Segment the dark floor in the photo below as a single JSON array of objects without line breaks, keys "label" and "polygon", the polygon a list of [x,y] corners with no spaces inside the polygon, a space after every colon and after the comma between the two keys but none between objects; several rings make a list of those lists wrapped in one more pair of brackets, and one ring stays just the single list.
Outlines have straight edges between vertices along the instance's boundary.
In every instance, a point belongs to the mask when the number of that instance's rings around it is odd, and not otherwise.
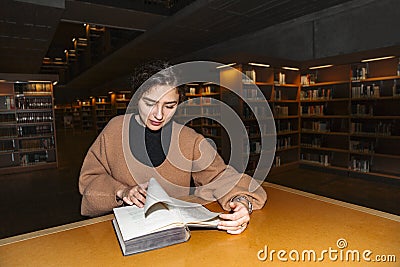
[{"label": "dark floor", "polygon": [[8,237],[81,220],[87,219],[80,215],[80,206],[81,198],[77,187],[80,168],[87,150],[96,137],[96,133],[87,133],[59,130],[57,133],[57,142],[59,166],[57,169],[40,170],[31,172],[5,175],[0,175],[0,212],[1,216],[0,225],[0,238]]},{"label": "dark floor", "polygon": [[[80,167],[87,150],[96,136],[92,133],[73,132],[61,130],[57,132],[57,137],[59,164],[59,168],[18,174],[0,175],[0,212],[1,216],[0,225],[0,238],[4,238],[51,227],[86,219],[80,215],[80,204],[81,198],[78,192],[77,185]],[[400,180],[364,179],[348,177],[305,169],[298,169],[269,177],[267,181],[348,202],[400,215]]]}]

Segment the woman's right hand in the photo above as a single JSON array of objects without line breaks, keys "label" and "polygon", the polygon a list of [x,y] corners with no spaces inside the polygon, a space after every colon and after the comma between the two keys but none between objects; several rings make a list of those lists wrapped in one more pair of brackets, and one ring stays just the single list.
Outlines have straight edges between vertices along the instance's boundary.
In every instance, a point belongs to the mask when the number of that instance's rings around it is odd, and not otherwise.
[{"label": "woman's right hand", "polygon": [[144,184],[137,185],[132,187],[127,187],[118,191],[117,196],[118,198],[123,200],[126,204],[131,205],[135,205],[139,207],[140,208],[144,207],[144,204],[146,199],[148,183],[144,183]]}]

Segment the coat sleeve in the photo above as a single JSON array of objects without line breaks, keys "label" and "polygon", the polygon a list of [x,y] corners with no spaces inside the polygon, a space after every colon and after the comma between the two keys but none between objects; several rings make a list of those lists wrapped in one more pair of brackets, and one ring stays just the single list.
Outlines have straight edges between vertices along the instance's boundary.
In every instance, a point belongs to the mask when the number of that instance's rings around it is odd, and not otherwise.
[{"label": "coat sleeve", "polygon": [[203,136],[199,135],[195,140],[194,151],[193,171],[192,176],[196,185],[195,195],[207,200],[217,200],[225,210],[230,210],[229,203],[234,196],[241,195],[247,196],[253,205],[253,209],[261,209],[264,205],[267,199],[267,195],[263,188],[250,176],[239,172],[231,166],[225,164],[223,160],[209,143]]},{"label": "coat sleeve", "polygon": [[116,194],[119,189],[126,187],[126,185],[117,180],[113,177],[109,166],[108,161],[105,139],[104,135],[100,134],[88,151],[82,166],[79,179],[79,190],[82,195],[81,214],[87,216],[99,216],[111,212],[113,208],[122,205],[122,201],[117,201]]}]

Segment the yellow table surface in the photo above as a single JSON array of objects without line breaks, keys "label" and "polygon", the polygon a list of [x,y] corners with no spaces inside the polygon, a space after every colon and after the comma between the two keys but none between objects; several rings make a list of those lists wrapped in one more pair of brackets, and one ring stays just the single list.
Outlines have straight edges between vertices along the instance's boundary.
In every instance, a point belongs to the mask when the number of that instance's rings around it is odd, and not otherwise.
[{"label": "yellow table surface", "polygon": [[[170,266],[400,266],[400,216],[393,215],[334,200],[268,183],[263,183],[268,195],[268,202],[264,208],[253,213],[247,230],[240,235],[230,235],[218,230],[194,230],[188,242],[144,253],[128,256],[122,255],[111,221],[112,215],[106,216],[5,239],[0,240],[0,266]],[[396,262],[366,262],[361,255],[366,249],[372,252],[366,255],[373,261],[378,254],[389,260],[393,261],[395,256]],[[314,250],[318,261],[311,260],[303,250]],[[340,249],[337,244],[338,239],[345,239],[347,247]],[[353,261],[352,253],[356,250],[360,253],[360,261]],[[337,250],[330,256],[327,251],[320,262],[322,250]],[[266,246],[268,250],[268,258],[264,259]],[[283,251],[279,260],[277,254],[279,250]],[[299,254],[299,260],[295,260],[296,250]],[[270,259],[271,249],[276,251]],[[350,260],[346,262],[346,254],[350,256]],[[305,259],[301,260],[304,253]],[[334,260],[335,255],[338,259]]]}]

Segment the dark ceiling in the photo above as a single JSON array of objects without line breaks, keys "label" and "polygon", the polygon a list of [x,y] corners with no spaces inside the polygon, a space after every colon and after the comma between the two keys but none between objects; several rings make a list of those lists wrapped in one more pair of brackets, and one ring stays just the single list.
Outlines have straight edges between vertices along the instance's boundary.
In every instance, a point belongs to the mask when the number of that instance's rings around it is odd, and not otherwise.
[{"label": "dark ceiling", "polygon": [[[63,88],[93,88],[120,77],[128,74],[135,65],[149,59],[160,58],[172,60],[218,43],[315,12],[350,1],[350,0],[229,0],[124,0],[120,1],[104,0],[81,0],[77,1],[67,0],[21,0],[17,1],[7,0],[2,2],[0,13],[0,73],[49,73],[60,72],[65,84]],[[84,23],[90,24],[97,33],[88,35]],[[74,47],[73,38],[78,39],[80,43]],[[70,55],[67,60],[65,50]],[[90,43],[90,53],[87,48]]]}]

